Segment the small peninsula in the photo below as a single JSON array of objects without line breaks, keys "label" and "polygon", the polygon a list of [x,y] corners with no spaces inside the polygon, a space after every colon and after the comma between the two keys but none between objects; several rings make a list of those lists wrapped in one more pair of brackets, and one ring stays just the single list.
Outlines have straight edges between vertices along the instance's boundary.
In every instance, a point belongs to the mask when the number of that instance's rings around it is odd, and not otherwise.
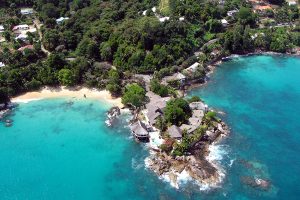
[{"label": "small peninsula", "polygon": [[[222,182],[224,175],[217,164],[208,159],[211,145],[229,133],[229,128],[219,117],[218,113],[207,106],[198,96],[188,97],[187,93],[190,89],[206,83],[215,66],[237,55],[262,54],[268,52],[281,54],[300,55],[300,21],[299,2],[291,0],[268,0],[264,1],[242,0],[211,1],[207,0],[184,1],[178,0],[156,0],[152,1],[140,0],[124,1],[106,0],[59,0],[55,1],[39,0],[0,1],[0,118],[8,128],[14,124],[7,117],[15,106],[14,102],[19,102],[44,98],[73,97],[100,99],[107,101],[118,107],[110,110],[107,124],[111,125],[122,107],[131,109],[133,118],[128,125],[136,140],[147,143],[150,150],[150,156],[145,160],[146,166],[159,176],[168,179],[173,187],[179,188],[178,181],[181,176],[190,177],[200,184],[215,186]],[[254,186],[267,188],[266,183],[262,180]],[[66,88],[78,88],[75,91]]]}]

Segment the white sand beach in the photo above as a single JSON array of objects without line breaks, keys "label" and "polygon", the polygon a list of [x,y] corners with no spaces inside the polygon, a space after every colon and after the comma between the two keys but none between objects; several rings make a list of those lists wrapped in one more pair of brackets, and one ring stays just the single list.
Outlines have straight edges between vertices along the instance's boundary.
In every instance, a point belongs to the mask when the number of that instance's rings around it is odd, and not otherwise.
[{"label": "white sand beach", "polygon": [[51,98],[68,98],[85,99],[83,98],[92,99],[96,99],[106,101],[114,106],[123,107],[123,105],[121,102],[121,98],[113,98],[109,91],[105,90],[89,89],[84,87],[76,88],[57,87],[55,88],[46,87],[42,89],[42,90],[34,92],[28,92],[22,95],[12,98],[11,101],[17,103],[25,103],[36,100]]}]

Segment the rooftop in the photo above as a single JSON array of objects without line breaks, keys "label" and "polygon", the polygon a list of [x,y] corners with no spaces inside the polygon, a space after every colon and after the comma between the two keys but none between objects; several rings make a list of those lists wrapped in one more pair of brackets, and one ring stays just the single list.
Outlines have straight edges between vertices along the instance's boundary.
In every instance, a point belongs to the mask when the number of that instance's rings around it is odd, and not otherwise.
[{"label": "rooftop", "polygon": [[182,131],[178,126],[174,125],[172,125],[172,126],[168,128],[167,132],[169,133],[170,137],[177,139],[183,138],[182,137]]},{"label": "rooftop", "polygon": [[139,121],[136,122],[131,125],[130,124],[130,128],[133,134],[134,134],[138,137],[145,137],[149,135],[148,131],[147,130],[146,126],[143,122]]},{"label": "rooftop", "polygon": [[18,49],[18,51],[24,51],[26,49],[32,49],[30,50],[34,49],[34,46],[32,45],[27,45],[25,46],[24,46]]}]

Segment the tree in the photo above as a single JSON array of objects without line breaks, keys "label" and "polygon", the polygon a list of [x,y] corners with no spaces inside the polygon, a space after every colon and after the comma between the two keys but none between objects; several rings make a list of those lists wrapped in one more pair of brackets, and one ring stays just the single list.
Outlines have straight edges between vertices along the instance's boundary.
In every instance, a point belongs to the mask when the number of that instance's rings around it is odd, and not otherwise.
[{"label": "tree", "polygon": [[58,79],[60,83],[61,84],[67,86],[73,86],[74,84],[74,77],[72,71],[69,69],[61,69],[58,73]]},{"label": "tree", "polygon": [[238,13],[238,19],[241,24],[246,25],[246,24],[253,25],[255,24],[256,17],[253,13],[251,9],[246,7],[241,7]]},{"label": "tree", "polygon": [[7,103],[9,100],[8,93],[7,95],[6,88],[2,87],[1,89],[0,87],[0,104],[5,103]]},{"label": "tree", "polygon": [[187,101],[181,98],[177,99],[174,99],[167,102],[167,105],[164,111],[164,115],[167,122],[172,124],[179,125],[185,123],[192,114],[192,112]]},{"label": "tree", "polygon": [[111,94],[115,95],[119,95],[121,90],[120,84],[121,84],[119,72],[118,74],[117,70],[111,69],[108,73],[109,77],[109,81],[106,87],[106,88]]},{"label": "tree", "polygon": [[131,105],[136,107],[140,107],[140,106],[144,105],[144,104],[146,100],[146,91],[141,86],[136,83],[134,83],[126,86],[124,94],[122,98],[122,103],[126,105]]}]

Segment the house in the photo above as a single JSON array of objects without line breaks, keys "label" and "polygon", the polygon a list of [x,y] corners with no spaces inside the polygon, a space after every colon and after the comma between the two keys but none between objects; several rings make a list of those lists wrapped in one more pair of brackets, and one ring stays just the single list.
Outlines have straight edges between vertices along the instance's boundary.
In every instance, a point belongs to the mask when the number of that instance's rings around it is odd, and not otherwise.
[{"label": "house", "polygon": [[58,24],[62,24],[64,21],[70,19],[67,17],[61,17],[57,19],[56,20],[57,25]]},{"label": "house", "polygon": [[132,133],[137,139],[142,140],[148,140],[149,138],[149,133],[145,124],[142,122],[138,120],[138,121],[130,125],[130,128]]},{"label": "house", "polygon": [[156,102],[152,104],[148,104],[146,105],[147,109],[147,115],[146,115],[148,123],[152,126],[153,125],[156,123],[156,120],[158,117],[163,115],[163,111],[166,106],[166,102],[160,101],[161,102]]},{"label": "house", "polygon": [[18,25],[13,27],[13,31],[22,30],[28,30],[29,28],[30,27],[26,24],[22,24],[24,25]]},{"label": "house", "polygon": [[288,5],[290,6],[297,5],[297,2],[295,1],[288,1]]},{"label": "house", "polygon": [[269,5],[258,5],[254,6],[254,12],[257,13],[261,13],[266,11],[267,10],[272,10],[272,7]]},{"label": "house", "polygon": [[198,67],[199,67],[200,63],[196,62],[189,67],[184,70],[185,72],[190,74],[191,73],[197,72],[196,71]]},{"label": "house", "polygon": [[180,127],[180,128],[183,132],[184,130],[187,131],[188,134],[190,134],[194,132],[198,127],[196,126],[186,124],[182,124]]},{"label": "house", "polygon": [[2,25],[0,25],[0,33],[4,32],[5,30],[4,26]]},{"label": "house", "polygon": [[178,126],[174,125],[170,126],[172,127],[169,127],[167,131],[170,137],[176,139],[181,139],[182,137],[182,131]]},{"label": "house", "polygon": [[179,20],[180,21],[184,21],[186,19],[184,17],[180,17]]},{"label": "house", "polygon": [[2,62],[0,62],[0,67],[4,67],[6,65]]},{"label": "house", "polygon": [[227,12],[227,16],[234,17],[236,14],[237,13],[240,11],[236,9],[235,10],[231,10]]},{"label": "house", "polygon": [[21,14],[24,15],[28,15],[33,14],[33,9],[31,8],[22,8],[21,10]]},{"label": "house", "polygon": [[162,17],[158,19],[160,20],[158,21],[163,22],[167,21],[171,18],[169,17]]},{"label": "house", "polygon": [[26,41],[28,36],[28,35],[25,34],[22,34],[18,35],[15,39],[15,40],[19,40]]},{"label": "house", "polygon": [[227,27],[229,24],[227,20],[226,19],[222,19],[221,22],[223,26],[223,27]]},{"label": "house", "polygon": [[186,79],[186,75],[185,77],[182,73],[178,72],[170,76],[167,76],[162,79],[162,83],[167,84],[172,81],[179,81],[181,86],[185,83]]},{"label": "house", "polygon": [[24,46],[18,49],[18,51],[19,51],[23,52],[26,48],[27,49],[33,50],[34,48],[34,46],[32,45],[28,45]]}]

